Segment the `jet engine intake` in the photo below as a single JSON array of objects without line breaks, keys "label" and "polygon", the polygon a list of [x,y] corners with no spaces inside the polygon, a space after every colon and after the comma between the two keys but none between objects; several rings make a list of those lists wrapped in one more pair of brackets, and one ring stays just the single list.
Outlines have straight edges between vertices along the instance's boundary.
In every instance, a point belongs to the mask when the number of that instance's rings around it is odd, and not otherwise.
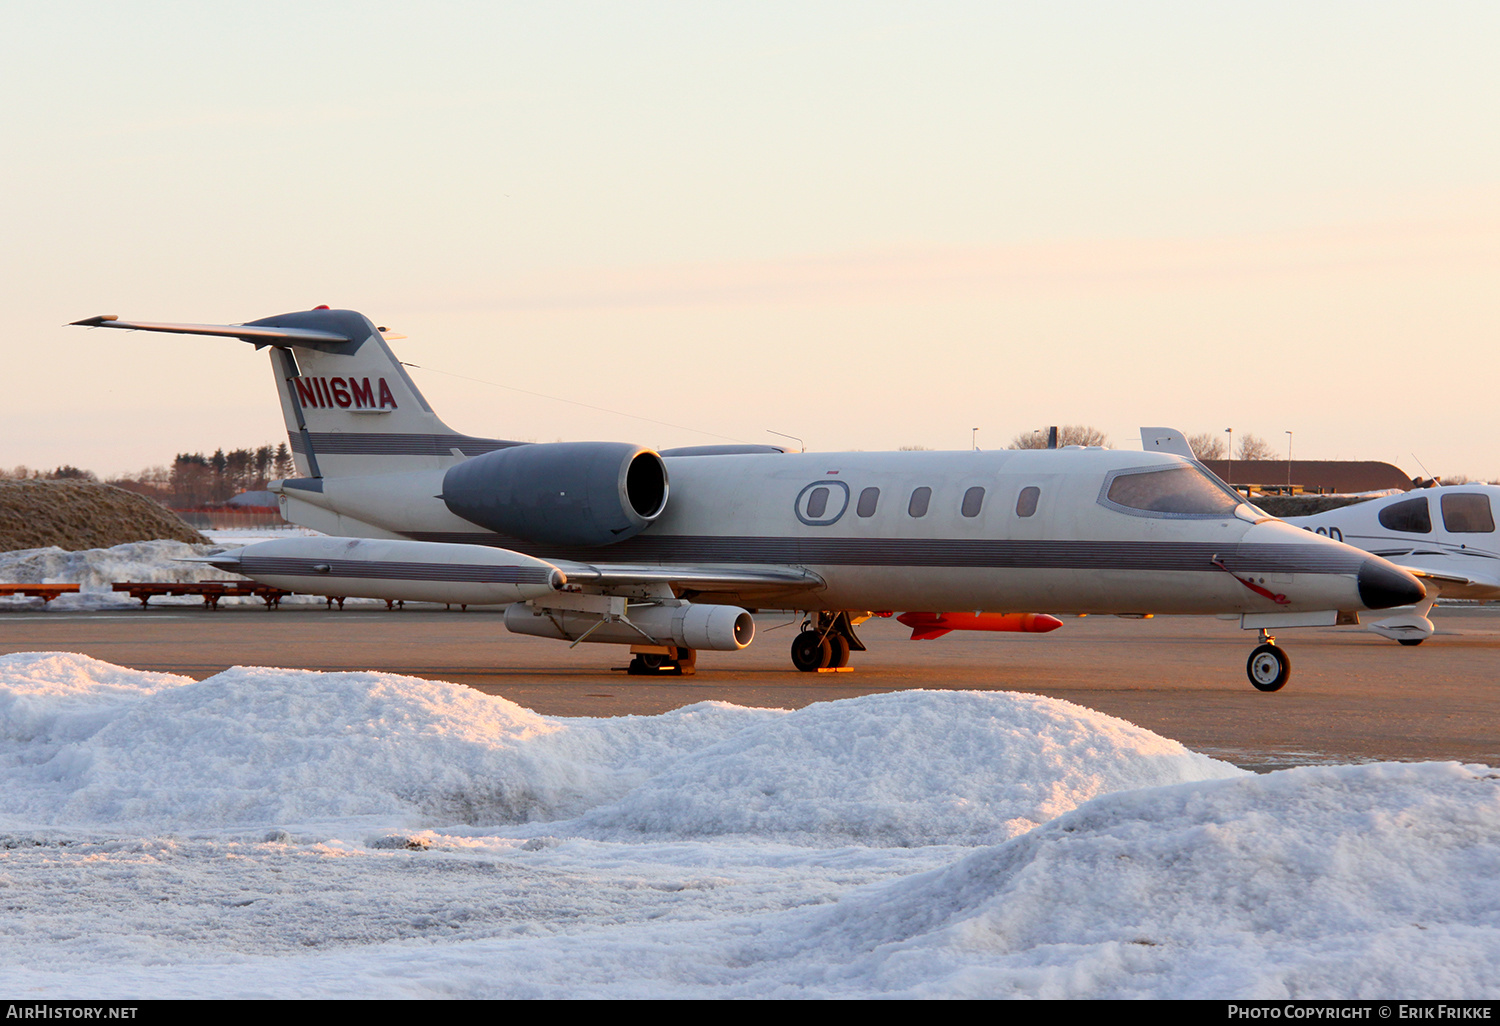
[{"label": "jet engine intake", "polygon": [[507,607],[504,624],[512,632],[560,640],[578,641],[587,635],[586,641],[619,644],[673,644],[686,649],[733,651],[747,647],[754,638],[754,621],[750,613],[739,607],[693,603],[629,607],[623,620],[588,612],[520,602]]},{"label": "jet engine intake", "polygon": [[481,455],[452,466],[444,475],[442,499],[452,513],[482,527],[529,542],[597,547],[633,537],[663,513],[668,497],[668,474],[662,458],[651,449],[627,443],[595,442],[560,442],[513,446]]}]

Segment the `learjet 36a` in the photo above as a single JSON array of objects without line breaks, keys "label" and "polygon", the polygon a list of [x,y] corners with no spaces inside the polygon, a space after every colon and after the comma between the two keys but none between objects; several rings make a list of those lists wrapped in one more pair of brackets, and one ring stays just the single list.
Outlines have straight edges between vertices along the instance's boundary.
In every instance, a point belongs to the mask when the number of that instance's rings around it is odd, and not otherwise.
[{"label": "learjet 36a", "polygon": [[214,564],[276,587],[322,595],[508,604],[503,621],[511,631],[557,639],[632,645],[636,670],[690,668],[697,649],[740,650],[754,637],[753,609],[793,609],[806,614],[791,655],[799,670],[840,666],[860,644],[853,627],[872,612],[1235,614],[1261,637],[1246,667],[1255,687],[1274,692],[1286,682],[1290,664],[1268,630],[1356,621],[1360,611],[1412,604],[1425,594],[1415,577],[1377,557],[1273,519],[1247,503],[1199,464],[1176,432],[1147,428],[1145,453],[1081,447],[1017,451],[788,453],[771,446],[709,446],[661,451],[619,442],[522,443],[458,434],[436,416],[371,320],[353,311],[320,308],[231,325],[176,324],[89,317],[79,325],[236,338],[268,349],[299,477],[271,482],[286,519],[330,535],[263,542],[209,558]]}]

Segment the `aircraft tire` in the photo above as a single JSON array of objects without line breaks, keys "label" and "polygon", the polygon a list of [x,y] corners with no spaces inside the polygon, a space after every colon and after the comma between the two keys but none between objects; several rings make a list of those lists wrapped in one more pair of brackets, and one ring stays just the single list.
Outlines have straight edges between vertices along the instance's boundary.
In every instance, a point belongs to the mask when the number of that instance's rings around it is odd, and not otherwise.
[{"label": "aircraft tire", "polygon": [[[658,654],[635,654],[627,667],[627,674],[631,676],[651,676],[682,675],[684,671],[680,663],[667,656]],[[693,670],[688,668],[687,673],[691,674]]]},{"label": "aircraft tire", "polygon": [[1398,643],[1404,646],[1413,646],[1420,645],[1426,638],[1398,638]]},{"label": "aircraft tire", "polygon": [[822,637],[815,631],[804,631],[796,636],[792,642],[791,653],[792,660],[797,669],[804,672],[814,672],[819,669],[829,666],[833,653],[831,645],[827,637]]},{"label": "aircraft tire", "polygon": [[851,647],[848,639],[839,634],[830,634],[827,640],[831,649],[830,659],[827,665],[834,668],[847,666],[850,658]]},{"label": "aircraft tire", "polygon": [[1267,643],[1260,645],[1253,650],[1247,663],[1247,674],[1253,686],[1258,690],[1264,692],[1275,692],[1284,687],[1290,675],[1290,664],[1287,655],[1275,645]]}]

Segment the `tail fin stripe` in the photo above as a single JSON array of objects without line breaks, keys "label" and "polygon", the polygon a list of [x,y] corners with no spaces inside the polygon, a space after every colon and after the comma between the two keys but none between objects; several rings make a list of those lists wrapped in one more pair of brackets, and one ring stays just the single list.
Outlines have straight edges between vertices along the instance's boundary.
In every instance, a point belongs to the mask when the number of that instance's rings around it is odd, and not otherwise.
[{"label": "tail fin stripe", "polygon": [[322,455],[453,456],[454,448],[469,457],[526,443],[461,435],[381,433],[310,432],[306,441],[296,434],[289,434],[289,443],[294,452],[305,453],[308,444]]}]

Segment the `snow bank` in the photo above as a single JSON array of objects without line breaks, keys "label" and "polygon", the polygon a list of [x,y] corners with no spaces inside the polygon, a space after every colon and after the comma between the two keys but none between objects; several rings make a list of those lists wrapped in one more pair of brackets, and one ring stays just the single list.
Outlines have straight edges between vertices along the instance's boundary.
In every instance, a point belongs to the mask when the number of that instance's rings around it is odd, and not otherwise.
[{"label": "snow bank", "polygon": [[14,766],[31,766],[0,794],[0,817],[30,817],[34,822],[162,827],[284,825],[384,817],[409,828],[551,821],[550,830],[603,839],[746,835],[807,845],[986,844],[1020,834],[1102,792],[1242,773],[1140,728],[1069,703],[1029,695],[913,692],[818,704],[790,714],[708,702],[655,717],[552,719],[466,687],[380,673],[330,673],[237,667],[202,681],[129,671],[80,656],[53,653],[0,656],[0,751]]},{"label": "snow bank", "polygon": [[322,673],[239,667],[203,681],[128,670],[72,654],[0,656],[0,886],[9,915],[0,918],[0,990],[44,997],[1196,997],[1205,998],[1500,997],[1500,771],[1452,764],[1304,768],[1257,776],[1199,756],[1147,731],[1065,702],[1004,693],[907,692],[818,704],[792,713],[706,703],[656,717],[550,718],[467,688],[378,673]]},{"label": "snow bank", "polygon": [[1009,844],[983,850],[954,866],[853,897],[803,920],[793,947],[801,958],[814,948],[824,963],[802,977],[833,994],[847,988],[924,996],[1288,998],[1500,995],[1491,967],[1500,959],[1500,772],[1456,763],[1289,769],[1264,776],[1105,795]]},{"label": "snow bank", "polygon": [[236,667],[197,683],[184,677],[127,670],[74,654],[28,653],[0,657],[0,763],[16,768],[0,796],[0,821],[160,829],[328,823],[364,820],[410,827],[521,822],[570,814],[618,797],[660,762],[717,739],[768,713],[712,703],[660,716],[610,721],[554,720],[463,686],[380,673],[333,673]]},{"label": "snow bank", "polygon": [[[688,876],[682,851],[666,845],[659,862],[681,882],[655,878],[618,853],[559,863],[556,850],[518,850],[512,860],[439,862],[439,852],[385,854],[362,887],[343,873],[357,860],[347,852],[301,874],[331,892],[311,916],[258,890],[292,868],[269,862],[264,848],[239,852],[239,874],[207,885],[215,929],[234,933],[239,951],[263,952],[277,942],[285,955],[216,957],[203,949],[203,929],[175,922],[141,952],[140,924],[188,914],[180,906],[164,911],[158,896],[180,880],[189,846],[121,851],[112,866],[128,882],[124,861],[143,863],[141,894],[115,935],[75,918],[46,961],[24,949],[0,980],[33,993],[176,997],[761,998],[765,997],[1347,999],[1500,998],[1492,967],[1500,952],[1500,774],[1476,766],[1387,765],[1303,769],[1104,795],[1010,842],[981,849],[945,868],[856,889],[799,908],[770,875],[751,882],[768,907],[761,915],[729,910],[734,878]],[[62,864],[62,853],[49,856],[49,884],[119,903],[122,889]],[[61,969],[81,945],[100,948],[82,969]],[[780,854],[782,875],[801,883],[814,874]],[[221,905],[227,900],[261,908],[238,919]],[[6,902],[25,911],[25,896],[11,886]],[[440,885],[424,903],[410,892]],[[78,859],[106,859],[100,844]]]},{"label": "snow bank", "polygon": [[[80,593],[59,596],[44,607],[50,610],[62,611],[139,605],[128,594],[112,592],[111,584],[123,581],[156,583],[243,580],[242,576],[204,564],[181,562],[185,557],[208,555],[268,537],[264,532],[208,531],[218,544],[206,545],[164,540],[136,542],[106,548],[69,551],[55,547],[0,552],[0,583],[79,583]],[[151,605],[203,605],[201,596],[160,596],[151,598]],[[42,608],[42,602],[35,597],[0,597],[0,608],[23,607]],[[230,597],[219,600],[222,605],[262,603],[254,597]],[[299,595],[283,599],[283,603],[324,602],[320,596]],[[314,533],[295,529],[278,533],[275,537]],[[350,599],[357,604],[377,600]]]},{"label": "snow bank", "polygon": [[581,824],[605,837],[754,835],[792,843],[884,845],[988,844],[1014,837],[1104,792],[1240,775],[1242,771],[1129,723],[1062,700],[1012,693],[909,691],[812,705],[778,720],[766,722],[682,759],[675,768],[652,778],[616,804],[583,817]]},{"label": "snow bank", "polygon": [[[182,542],[158,540],[120,544],[109,548],[68,551],[55,547],[0,552],[0,581],[11,583],[80,583],[81,593],[60,596],[47,605],[51,610],[90,609],[138,604],[127,595],[110,590],[115,581],[162,582],[190,582],[241,578],[204,564],[175,562],[185,557],[223,552],[222,546],[195,545]],[[203,604],[198,597],[154,598],[152,603]],[[0,598],[5,605],[40,605],[38,598]]]}]

